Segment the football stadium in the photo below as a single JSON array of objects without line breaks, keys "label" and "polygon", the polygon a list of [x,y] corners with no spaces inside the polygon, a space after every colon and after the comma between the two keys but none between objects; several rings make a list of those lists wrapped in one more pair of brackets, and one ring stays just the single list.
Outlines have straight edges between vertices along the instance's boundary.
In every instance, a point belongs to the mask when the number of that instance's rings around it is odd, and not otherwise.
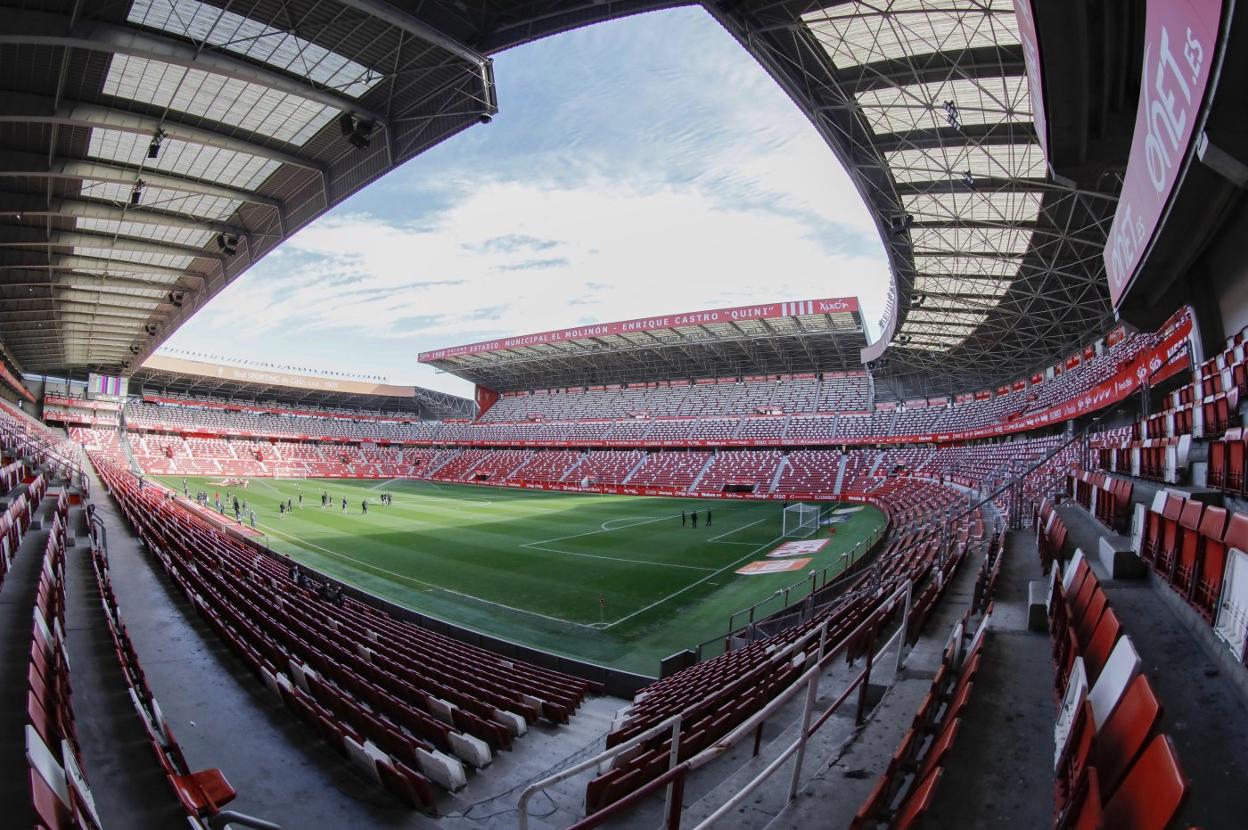
[{"label": "football stadium", "polygon": [[[1229,0],[464,0],[34,0],[9,4],[0,33],[0,794],[6,827],[60,830],[450,828],[1240,828],[1248,807],[1248,263],[1248,13]],[[583,112],[632,118],[664,90],[703,85],[706,98],[680,104],[681,123],[592,148]],[[560,174],[530,191],[498,187],[506,149],[547,140]],[[611,184],[628,163],[627,208],[597,217],[586,201],[546,199],[576,175]],[[874,255],[800,230],[826,203],[851,203]],[[399,276],[372,273],[394,230],[491,264],[471,287],[424,242],[398,245]],[[678,193],[691,182],[717,196],[707,215],[755,217],[701,240]],[[564,210],[581,222],[580,253],[533,234],[533,217]],[[727,168],[681,167],[644,180],[629,142]],[[777,138],[786,117],[845,186],[831,193],[799,144]],[[352,372],[296,366],[283,350],[298,339],[312,356],[361,361]],[[741,144],[725,154],[705,122],[736,106]],[[762,207],[755,174],[815,199]],[[553,48],[571,37],[604,78],[592,78]],[[617,71],[625,54],[663,64],[653,79]],[[786,167],[761,167],[752,140],[789,158]],[[466,192],[493,194],[488,216],[465,208]],[[606,230],[630,252],[612,272]],[[456,222],[491,228],[456,238]],[[437,183],[414,191],[413,169]]]}]

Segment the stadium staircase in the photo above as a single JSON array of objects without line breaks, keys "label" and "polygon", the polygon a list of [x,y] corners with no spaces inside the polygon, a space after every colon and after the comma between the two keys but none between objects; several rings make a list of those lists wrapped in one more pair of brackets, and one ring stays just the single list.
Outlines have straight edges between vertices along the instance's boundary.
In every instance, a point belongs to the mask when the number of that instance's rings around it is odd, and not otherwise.
[{"label": "stadium staircase", "polygon": [[843,453],[840,458],[833,492],[838,498],[842,491],[847,464],[849,456]]},{"label": "stadium staircase", "polygon": [[136,459],[129,439],[129,434],[123,427],[119,429],[118,440],[126,461],[132,473],[138,475],[142,473],[141,468]]},{"label": "stadium staircase", "polygon": [[687,489],[691,493],[696,492],[699,484],[713,464],[720,451],[715,449],[708,457]]},{"label": "stadium staircase", "polygon": [[622,481],[622,484],[628,484],[632,479],[644,466],[650,458],[650,453],[643,453],[635,464]]},{"label": "stadium staircase", "polygon": [[563,482],[570,479],[574,481],[576,480],[574,473],[589,456],[589,451],[583,451],[574,464],[573,463],[557,481]]},{"label": "stadium staircase", "polygon": [[461,454],[464,450],[458,449],[447,453],[448,454],[440,461],[436,462],[431,465],[424,476],[425,478],[432,479],[435,474]]},{"label": "stadium staircase", "polygon": [[785,469],[789,466],[789,462],[787,454],[782,457],[773,474],[768,486],[767,492],[771,493],[775,492]]}]

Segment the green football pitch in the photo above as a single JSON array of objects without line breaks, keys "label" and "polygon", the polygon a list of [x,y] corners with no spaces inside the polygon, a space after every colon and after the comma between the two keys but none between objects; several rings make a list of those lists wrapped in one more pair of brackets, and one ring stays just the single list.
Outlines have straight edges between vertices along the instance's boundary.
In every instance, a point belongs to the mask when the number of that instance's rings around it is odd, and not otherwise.
[{"label": "green football pitch", "polygon": [[[779,502],[679,499],[533,491],[404,480],[387,481],[250,479],[247,487],[224,487],[218,477],[186,478],[190,491],[239,495],[256,514],[257,527],[272,548],[343,581],[417,611],[505,639],[608,666],[653,675],[662,657],[726,633],[729,615],[798,582],[811,570],[840,565],[842,553],[881,530],[884,515],[869,505],[838,525],[827,543],[801,571],[762,575],[738,575],[736,569],[757,560],[782,543],[782,508]],[[681,510],[699,512],[699,527],[681,526]],[[296,506],[290,515],[280,516],[278,502],[289,498]],[[182,477],[164,476],[160,479],[181,493]],[[331,508],[320,509],[322,491],[330,494]],[[390,507],[379,502],[383,490],[394,497]],[[804,585],[791,594],[793,600],[804,594]],[[711,527],[704,521],[708,508],[713,514]]]}]

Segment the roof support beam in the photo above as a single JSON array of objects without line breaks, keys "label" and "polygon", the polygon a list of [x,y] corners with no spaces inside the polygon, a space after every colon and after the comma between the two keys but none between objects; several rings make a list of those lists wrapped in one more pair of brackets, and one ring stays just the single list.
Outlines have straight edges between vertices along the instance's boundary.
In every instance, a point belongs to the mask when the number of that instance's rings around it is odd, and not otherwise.
[{"label": "roof support beam", "polygon": [[85,303],[80,309],[48,310],[35,313],[20,311],[0,311],[0,320],[16,317],[23,323],[32,323],[87,322],[96,318],[125,321],[141,326],[145,325],[150,315],[139,316],[124,314],[113,311],[93,308]]},{"label": "roof support beam", "polygon": [[937,83],[948,80],[986,78],[1022,75],[1026,70],[1024,54],[1020,45],[993,45],[948,52],[936,52],[916,58],[910,57],[878,61],[838,70],[837,77],[842,88],[855,97],[867,91],[923,83]]},{"label": "roof support beam", "polygon": [[160,242],[119,235],[64,231],[53,233],[53,238],[49,240],[0,241],[0,247],[36,248],[65,247],[111,248],[113,250],[204,258],[224,259],[223,253],[216,251],[168,242]]},{"label": "roof support beam", "polygon": [[123,344],[128,346],[136,337],[139,332],[112,332],[102,331],[97,335],[89,337],[78,332],[63,332],[52,331],[42,332],[36,331],[27,333],[17,333],[10,337],[10,342],[17,344],[26,344],[44,342],[61,342],[66,343],[77,340],[88,346],[98,343],[105,344]]},{"label": "roof support beam", "polygon": [[111,183],[130,187],[142,180],[147,186],[266,206],[275,209],[281,208],[281,201],[249,191],[173,174],[101,162],[66,159],[54,160],[50,169],[43,157],[31,154],[9,153],[0,158],[0,177],[78,179]]},{"label": "roof support beam", "polygon": [[260,157],[323,174],[325,170],[323,165],[297,154],[256,142],[181,123],[167,114],[159,118],[100,105],[69,102],[52,111],[52,100],[40,96],[6,93],[0,104],[0,123],[32,123],[93,129],[107,129],[152,137],[160,129],[168,139]]},{"label": "roof support beam", "polygon": [[[40,272],[84,271],[88,272],[101,271],[130,276],[142,274],[163,278],[160,282],[149,282],[147,287],[160,288],[169,288],[174,286],[178,280],[185,278],[204,280],[203,276],[178,269],[140,263],[125,263],[102,258],[72,255],[60,256],[50,263],[42,256],[32,252],[0,250],[0,271],[15,271],[26,270]],[[83,273],[82,279],[112,279],[96,273]],[[36,256],[42,261],[33,261]]]},{"label": "roof support beam", "polygon": [[43,197],[28,199],[29,209],[22,209],[14,203],[17,199],[6,198],[6,204],[0,207],[0,219],[12,219],[19,222],[25,217],[38,218],[56,217],[97,219],[106,221],[129,222],[165,227],[221,233],[242,237],[250,232],[241,226],[162,211],[143,205],[121,208],[110,202],[79,199],[57,198],[48,203]]},{"label": "roof support beam", "polygon": [[910,149],[922,149],[957,148],[965,144],[980,146],[1018,145],[1037,143],[1033,124],[1027,123],[995,123],[967,125],[959,128],[949,127],[913,130],[894,133],[877,133],[875,143],[881,154]]},{"label": "roof support beam", "polygon": [[30,45],[77,49],[130,56],[172,64],[258,85],[316,102],[341,111],[350,111],[384,126],[388,121],[382,114],[368,109],[351,97],[301,78],[208,46],[203,47],[166,35],[98,21],[84,20],[75,24],[69,16],[5,8],[6,29],[0,33],[0,45]]}]

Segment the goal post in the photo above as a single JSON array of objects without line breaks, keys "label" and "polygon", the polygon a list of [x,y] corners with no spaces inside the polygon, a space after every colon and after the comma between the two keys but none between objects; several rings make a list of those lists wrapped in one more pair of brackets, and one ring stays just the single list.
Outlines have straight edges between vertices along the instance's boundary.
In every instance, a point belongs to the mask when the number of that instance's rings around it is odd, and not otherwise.
[{"label": "goal post", "polygon": [[819,505],[803,503],[795,503],[787,506],[783,509],[782,536],[786,538],[806,538],[815,534],[819,528],[821,511]]}]

